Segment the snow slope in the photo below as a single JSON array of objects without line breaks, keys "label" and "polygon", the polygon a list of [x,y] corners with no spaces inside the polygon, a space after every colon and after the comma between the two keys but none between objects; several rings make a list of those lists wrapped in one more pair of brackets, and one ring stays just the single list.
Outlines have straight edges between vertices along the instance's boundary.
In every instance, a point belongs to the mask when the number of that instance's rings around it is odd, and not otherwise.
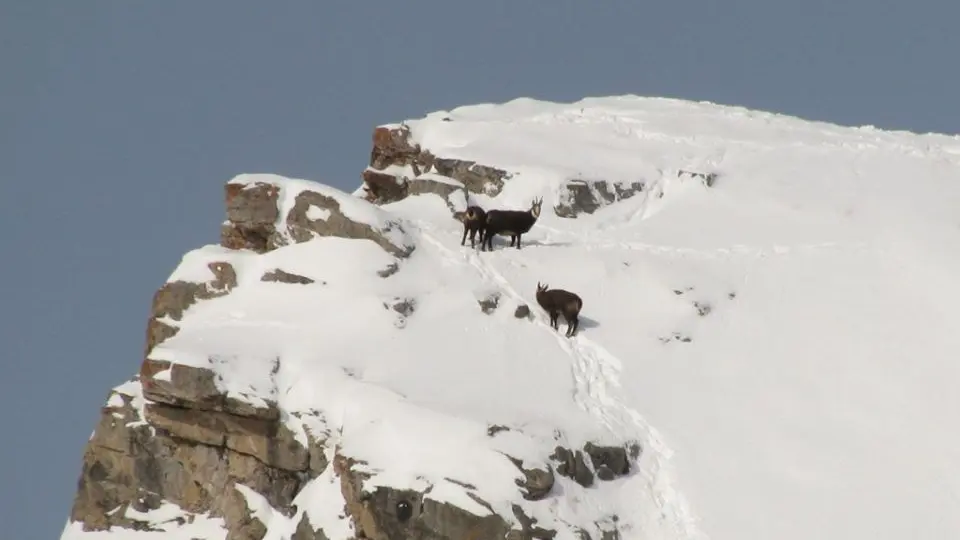
[{"label": "snow slope", "polygon": [[[228,389],[248,399],[273,398],[297,425],[296,412],[321,411],[315,429],[327,429],[347,453],[372,464],[372,485],[433,488],[429,496],[481,513],[487,512],[447,477],[468,484],[499,513],[509,517],[516,470],[499,451],[541,464],[557,444],[641,442],[639,472],[585,490],[566,478],[546,502],[524,506],[543,526],[576,525],[598,536],[616,514],[624,540],[708,538],[716,540],[953,538],[960,536],[960,435],[952,428],[959,408],[960,313],[960,138],[837,126],[714,104],[625,96],[559,104],[525,100],[458,108],[407,121],[415,140],[438,156],[472,160],[515,173],[497,198],[475,197],[483,207],[528,208],[531,197],[544,196],[544,213],[518,251],[500,239],[490,254],[459,246],[461,228],[437,195],[414,196],[382,208],[405,221],[418,249],[389,280],[375,275],[390,257],[372,242],[323,237],[262,255],[235,255],[241,285],[225,297],[198,303],[185,313],[181,332],[155,349],[151,357],[207,367],[212,355]],[[644,182],[645,192],[577,219],[562,219],[551,213],[564,181],[578,176]],[[551,329],[533,297],[538,281],[577,292],[585,300],[580,334],[569,340]],[[330,540],[345,539],[351,530],[329,508],[339,495],[322,476],[302,492],[312,522],[329,528]],[[327,283],[307,286],[259,282],[261,270],[280,267]],[[300,519],[274,514],[252,495],[246,500],[270,518],[271,537],[279,537]],[[208,247],[189,255],[175,274],[187,277],[222,253]],[[383,303],[414,297],[416,311],[403,321]],[[476,303],[492,292],[501,293],[500,308],[488,316]],[[679,171],[717,172],[713,188]],[[533,307],[535,321],[514,318],[513,310],[521,302]],[[490,423],[517,428],[491,438],[485,432]],[[561,527],[557,540],[576,538]]]}]

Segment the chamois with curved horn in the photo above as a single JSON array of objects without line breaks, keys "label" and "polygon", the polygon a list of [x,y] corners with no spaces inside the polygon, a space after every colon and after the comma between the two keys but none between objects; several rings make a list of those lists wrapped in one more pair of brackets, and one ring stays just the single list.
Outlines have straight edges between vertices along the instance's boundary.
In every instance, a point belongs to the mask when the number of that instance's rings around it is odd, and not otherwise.
[{"label": "chamois with curved horn", "polygon": [[492,243],[493,236],[498,235],[511,236],[511,248],[515,243],[517,249],[521,249],[521,236],[530,230],[540,216],[542,203],[542,197],[532,201],[531,208],[525,211],[513,210],[491,210],[486,213],[486,219],[484,235],[484,239],[481,243],[481,251],[493,250]]},{"label": "chamois with curved horn", "polygon": [[536,299],[539,305],[549,314],[551,327],[559,331],[558,317],[562,314],[568,325],[565,337],[572,337],[579,327],[579,314],[583,304],[582,300],[577,294],[561,289],[550,289],[546,283],[542,285],[538,282],[537,286]]}]

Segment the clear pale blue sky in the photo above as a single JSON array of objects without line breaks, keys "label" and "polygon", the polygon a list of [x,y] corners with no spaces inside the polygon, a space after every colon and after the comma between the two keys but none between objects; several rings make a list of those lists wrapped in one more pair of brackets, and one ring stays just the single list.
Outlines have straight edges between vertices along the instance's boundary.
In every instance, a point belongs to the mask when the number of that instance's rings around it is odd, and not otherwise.
[{"label": "clear pale blue sky", "polygon": [[569,101],[586,96],[630,93],[715,101],[842,123],[919,131],[960,132],[958,70],[960,3],[953,1],[836,0],[691,2],[476,1],[340,2],[167,1],[162,2],[2,0],[0,4],[0,187],[3,376],[0,381],[3,416],[0,449],[0,536],[14,540],[55,539],[67,518],[80,470],[82,452],[110,387],[129,379],[139,368],[150,299],[187,250],[218,240],[223,182],[239,172],[271,172],[321,180],[346,189],[354,188],[367,161],[373,126],[463,104],[503,101],[522,96]]}]

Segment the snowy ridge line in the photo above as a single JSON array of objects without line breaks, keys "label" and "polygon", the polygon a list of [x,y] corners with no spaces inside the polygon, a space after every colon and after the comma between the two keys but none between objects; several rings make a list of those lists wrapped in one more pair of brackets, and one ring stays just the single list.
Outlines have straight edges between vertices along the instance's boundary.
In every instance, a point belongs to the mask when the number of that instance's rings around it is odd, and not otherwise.
[{"label": "snowy ridge line", "polygon": [[[626,111],[583,104],[579,103],[569,104],[566,109],[550,113],[545,113],[510,122],[501,120],[497,123],[506,123],[548,126],[563,124],[576,124],[586,126],[596,126],[614,130],[619,137],[639,139],[692,147],[714,149],[736,147],[759,152],[780,149],[785,145],[772,145],[759,138],[750,139],[708,134],[700,135],[685,135],[644,129],[654,118],[632,116]],[[786,131],[800,139],[789,144],[791,148],[806,150],[824,150],[847,149],[878,151],[894,151],[907,156],[925,156],[935,152],[948,162],[960,163],[960,152],[957,147],[941,143],[931,143],[912,145],[889,140],[889,135],[902,132],[884,132],[880,136],[862,128],[834,125],[827,127],[812,127],[808,121],[804,126],[790,125],[803,120],[785,115],[774,115],[767,119],[777,122],[779,130]],[[731,111],[723,116],[732,119],[745,116]],[[852,130],[860,130],[856,140],[850,141]],[[817,142],[807,142],[803,140],[808,138]]]},{"label": "snowy ridge line", "polygon": [[[645,490],[639,496],[648,495],[659,512],[653,518],[669,516],[681,538],[702,540],[708,538],[698,528],[694,517],[685,498],[677,488],[665,463],[674,455],[657,430],[650,425],[639,412],[628,407],[616,394],[619,385],[620,360],[598,344],[579,335],[568,339],[550,327],[542,314],[536,314],[533,322],[553,335],[562,349],[571,359],[571,370],[575,385],[574,400],[581,408],[594,416],[612,434],[642,441],[643,447],[641,456],[635,463],[637,476],[642,479]],[[429,243],[450,260],[471,266],[487,281],[495,284],[515,301],[536,306],[514,289],[507,279],[482,258],[475,250],[458,253],[453,251],[432,235],[433,228],[428,223],[418,222],[421,238]],[[640,462],[649,463],[647,467],[640,466]]]}]

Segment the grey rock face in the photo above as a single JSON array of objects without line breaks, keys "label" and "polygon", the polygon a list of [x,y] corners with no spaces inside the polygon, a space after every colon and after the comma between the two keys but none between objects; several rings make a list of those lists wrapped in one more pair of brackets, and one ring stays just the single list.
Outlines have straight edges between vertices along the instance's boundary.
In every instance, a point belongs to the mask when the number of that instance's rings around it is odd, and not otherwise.
[{"label": "grey rock face", "polygon": [[[394,229],[404,233],[403,225],[398,221],[389,222],[384,230],[374,229],[371,225],[351,220],[340,210],[340,204],[336,199],[311,191],[304,191],[296,197],[294,206],[290,211],[286,219],[287,231],[295,242],[307,242],[315,236],[332,236],[355,239],[367,239],[373,241],[389,253],[400,258],[405,258],[413,252],[414,246],[394,243],[387,234]],[[308,212],[311,206],[329,211],[329,216],[324,219],[310,219]]]},{"label": "grey rock face", "polygon": [[348,513],[351,517],[358,537],[373,540],[392,540],[396,539],[417,540],[492,539],[504,538],[510,528],[503,518],[494,513],[487,516],[478,516],[450,504],[436,502],[415,491],[378,487],[371,493],[363,493],[362,486],[365,475],[354,470],[355,461],[345,456],[336,456],[333,464],[341,482]]},{"label": "grey rock face", "polygon": [[609,471],[610,478],[600,478],[605,480],[609,480],[616,477],[625,475],[630,471],[627,449],[622,447],[598,446],[588,441],[584,446],[584,451],[590,456],[593,466],[598,472],[598,478],[600,475],[600,468],[603,467]]},{"label": "grey rock face", "polygon": [[467,205],[467,193],[466,195],[464,184],[451,178],[435,174],[424,174],[408,180],[407,183],[408,188],[407,195],[435,194],[442,198],[450,211],[455,214],[459,211],[458,208],[465,208]]},{"label": "grey rock face", "polygon": [[502,189],[505,180],[510,176],[506,171],[499,169],[478,164],[476,162],[453,159],[433,158],[432,165],[439,174],[461,181],[468,192],[477,193],[482,193],[492,196],[499,194]]},{"label": "grey rock face", "polygon": [[[275,509],[289,508],[304,479],[312,474],[309,469],[294,471],[268,465],[250,453],[239,452],[222,444],[202,428],[196,428],[183,417],[162,419],[162,425],[152,425],[144,421],[129,396],[117,394],[103,410],[100,422],[85,451],[78,488],[70,520],[82,522],[85,530],[104,530],[114,526],[142,530],[147,524],[125,517],[125,509],[129,507],[142,511],[158,508],[163,501],[175,504],[188,514],[202,514],[223,517],[233,538],[255,538],[260,530],[247,511],[245,501],[233,485],[242,484],[263,495]],[[198,417],[211,413],[205,411],[194,411]],[[257,435],[241,433],[238,438]]]},{"label": "grey rock face", "polygon": [[[361,176],[367,200],[376,204],[387,204],[401,200],[411,195],[426,193],[436,193],[449,202],[452,194],[459,198],[462,191],[464,207],[469,193],[484,194],[492,196],[499,194],[510,174],[506,171],[467,160],[451,159],[435,156],[418,145],[410,142],[410,130],[405,126],[393,127],[379,127],[374,130],[370,164]],[[445,182],[439,182],[430,177],[431,172],[457,181],[462,187],[455,186]],[[400,174],[389,170],[390,167],[401,167],[409,170],[409,174]],[[452,211],[457,211],[456,205],[448,203]]]},{"label": "grey rock face", "polygon": [[593,473],[585,462],[583,452],[579,450],[571,450],[561,446],[557,446],[553,455],[550,458],[557,462],[556,472],[561,475],[572,479],[585,488],[593,485],[594,481],[594,477]]},{"label": "grey rock face", "polygon": [[551,491],[555,481],[554,471],[548,466],[547,470],[535,468],[527,468],[523,467],[523,461],[512,457],[508,459],[523,473],[523,478],[515,481],[518,486],[522,488],[522,495],[524,499],[531,500],[541,500],[548,496]]},{"label": "grey rock face", "polygon": [[600,208],[621,200],[627,199],[641,192],[644,186],[642,182],[614,182],[602,180],[574,179],[567,182],[563,187],[560,200],[554,209],[557,216],[567,218],[574,218],[581,214],[591,214]]},{"label": "grey rock face", "polygon": [[269,251],[274,240],[275,225],[279,217],[278,199],[279,187],[268,183],[259,183],[250,187],[241,185],[228,183],[225,187],[225,199],[227,218],[221,229],[221,245],[234,249],[249,249],[259,253]]},{"label": "grey rock face", "polygon": [[311,284],[315,282],[313,279],[303,276],[287,272],[278,268],[267,272],[261,276],[261,281],[266,282],[274,282],[292,284]]}]

